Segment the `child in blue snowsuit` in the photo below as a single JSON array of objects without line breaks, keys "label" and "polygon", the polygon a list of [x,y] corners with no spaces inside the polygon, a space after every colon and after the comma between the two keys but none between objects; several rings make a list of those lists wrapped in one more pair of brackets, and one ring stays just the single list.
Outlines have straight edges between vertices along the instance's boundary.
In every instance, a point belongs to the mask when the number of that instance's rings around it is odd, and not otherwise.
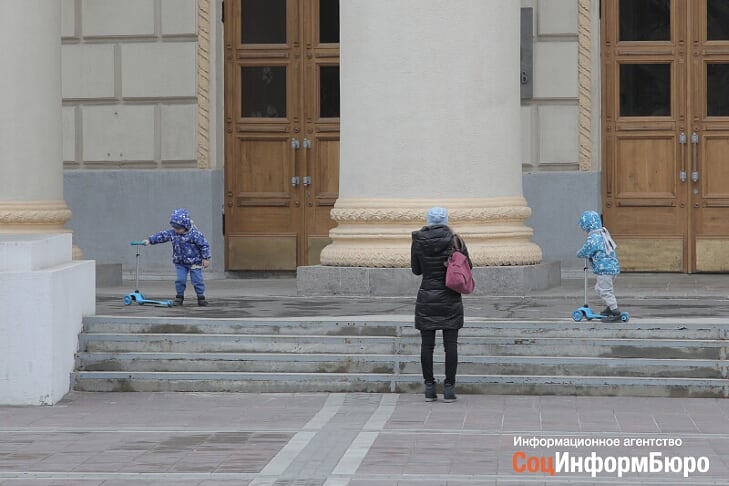
[{"label": "child in blue snowsuit", "polygon": [[175,283],[176,292],[175,305],[182,306],[183,304],[188,272],[197,296],[199,306],[208,306],[205,296],[205,286],[201,270],[208,267],[211,258],[209,245],[205,237],[194,225],[187,210],[180,208],[173,211],[170,218],[170,224],[172,228],[158,232],[144,240],[145,245],[156,244],[172,241],[173,252],[172,261],[176,268],[177,277]]},{"label": "child in blue snowsuit", "polygon": [[587,239],[582,248],[577,252],[577,257],[589,259],[596,278],[595,290],[606,305],[601,315],[608,316],[603,320],[610,321],[619,321],[621,312],[614,294],[614,282],[616,277],[620,272],[619,261],[615,250],[617,246],[611,237],[607,229],[603,227],[600,215],[596,211],[583,211],[579,221],[580,227],[588,234]]}]

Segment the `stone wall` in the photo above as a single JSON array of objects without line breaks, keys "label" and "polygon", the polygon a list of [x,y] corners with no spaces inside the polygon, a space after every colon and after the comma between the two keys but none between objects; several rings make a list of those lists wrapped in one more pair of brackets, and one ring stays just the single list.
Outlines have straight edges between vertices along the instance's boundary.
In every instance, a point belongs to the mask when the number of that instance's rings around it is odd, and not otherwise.
[{"label": "stone wall", "polygon": [[62,0],[63,17],[62,34],[63,156],[65,169],[76,169],[196,167],[197,153],[197,0]]},{"label": "stone wall", "polygon": [[[579,156],[578,49],[578,6],[586,0],[521,0],[522,7],[533,8],[533,98],[522,100],[521,116],[522,144],[522,165],[525,171],[566,171],[579,169]],[[599,108],[599,94],[595,99],[594,105]],[[599,133],[593,135],[592,139],[599,139]],[[597,152],[592,150],[592,156],[597,157]],[[600,116],[598,111],[592,116]],[[594,57],[599,58],[599,52]]]}]

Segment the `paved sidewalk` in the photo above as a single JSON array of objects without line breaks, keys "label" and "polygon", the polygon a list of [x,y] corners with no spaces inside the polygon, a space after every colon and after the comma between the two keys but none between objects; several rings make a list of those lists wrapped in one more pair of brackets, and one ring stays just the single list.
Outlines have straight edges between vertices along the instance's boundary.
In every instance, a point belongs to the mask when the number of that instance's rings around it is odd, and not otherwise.
[{"label": "paved sidewalk", "polygon": [[[462,395],[456,403],[425,403],[420,395],[374,394],[317,394],[73,393],[54,407],[0,407],[0,486],[120,486],[124,485],[237,486],[415,486],[647,484],[656,485],[729,484],[729,401],[710,399],[492,396]],[[548,471],[558,455],[568,454],[584,467],[582,472]],[[652,452],[663,470],[665,458],[681,472],[638,472],[642,460],[648,469]],[[548,440],[596,441],[595,447],[547,446]],[[617,475],[617,461],[634,461],[633,470]],[[590,474],[594,466],[582,458],[604,462],[606,471]],[[515,440],[541,442],[544,446],[515,445]],[[698,463],[705,472],[683,472],[685,459],[689,471]]]}]

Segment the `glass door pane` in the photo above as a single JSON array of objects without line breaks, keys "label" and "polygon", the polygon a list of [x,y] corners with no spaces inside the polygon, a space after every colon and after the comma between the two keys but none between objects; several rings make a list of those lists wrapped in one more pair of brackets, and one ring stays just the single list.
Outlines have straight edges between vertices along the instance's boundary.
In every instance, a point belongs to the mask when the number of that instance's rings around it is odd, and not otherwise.
[{"label": "glass door pane", "polygon": [[729,91],[726,90],[729,85],[729,64],[724,63],[720,64],[711,63],[707,65],[707,84],[706,88],[707,104],[707,116],[729,116]]},{"label": "glass door pane", "polygon": [[286,27],[286,0],[242,0],[241,9],[241,40],[243,44],[287,44]]},{"label": "glass door pane", "polygon": [[619,41],[671,41],[670,28],[670,0],[619,0]]},{"label": "glass door pane", "polygon": [[660,64],[620,64],[620,116],[671,116],[671,65],[666,63]]},{"label": "glass door pane", "polygon": [[339,66],[320,66],[320,118],[340,118],[340,101]]},{"label": "glass door pane", "polygon": [[729,1],[725,0],[707,0],[707,40],[729,40]]},{"label": "glass door pane", "polygon": [[319,17],[320,43],[339,43],[339,32],[340,28],[339,23],[339,0],[320,0]]},{"label": "glass door pane", "polygon": [[286,118],[286,66],[243,66],[241,71],[242,80],[241,84],[242,116],[256,118]]}]

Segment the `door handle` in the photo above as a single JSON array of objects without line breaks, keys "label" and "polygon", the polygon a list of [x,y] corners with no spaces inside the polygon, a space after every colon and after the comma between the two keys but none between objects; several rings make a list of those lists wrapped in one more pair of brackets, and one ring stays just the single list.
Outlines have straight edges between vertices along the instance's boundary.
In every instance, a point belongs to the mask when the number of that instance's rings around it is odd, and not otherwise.
[{"label": "door handle", "polygon": [[698,165],[698,149],[699,137],[697,133],[693,132],[691,136],[691,142],[693,145],[692,170],[691,177],[692,182],[698,182],[699,178]]},{"label": "door handle", "polygon": [[[290,168],[291,170],[290,174],[296,174],[296,152],[300,147],[300,141],[296,138],[292,138],[290,144],[291,142],[291,147],[292,151],[291,156],[291,164]],[[300,177],[295,175],[291,175],[291,184],[293,188],[297,187],[300,183]]]},{"label": "door handle", "polygon": [[685,164],[685,149],[683,146],[687,144],[687,137],[685,132],[681,131],[679,135],[679,143],[682,147],[681,148],[681,155],[680,153],[681,161],[681,166],[680,170],[679,175],[680,182],[686,182],[687,178],[687,174]]},{"label": "door handle", "polygon": [[[308,152],[312,146],[311,140],[304,138],[303,141],[303,145],[306,150],[304,153],[304,172],[305,174],[309,172],[308,163]],[[310,176],[307,175],[303,177],[303,183],[306,188],[311,185],[312,180]]]}]

